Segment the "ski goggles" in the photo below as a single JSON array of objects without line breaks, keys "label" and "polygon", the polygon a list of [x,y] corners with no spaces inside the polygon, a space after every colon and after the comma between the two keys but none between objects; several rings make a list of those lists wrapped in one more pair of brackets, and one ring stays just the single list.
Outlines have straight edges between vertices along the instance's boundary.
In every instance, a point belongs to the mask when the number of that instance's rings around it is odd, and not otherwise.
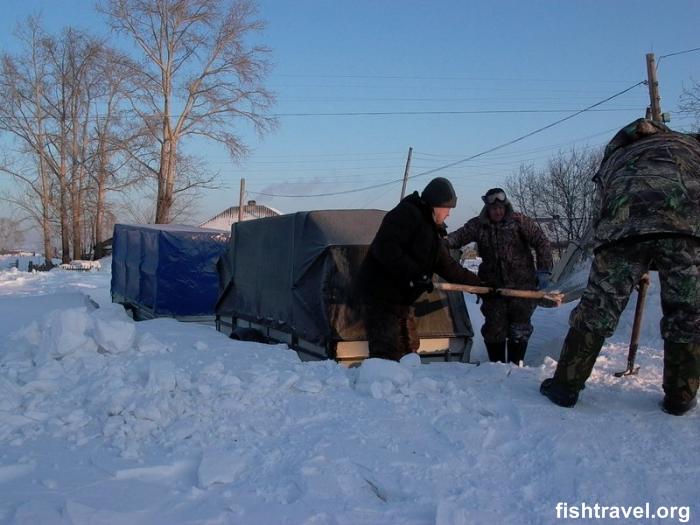
[{"label": "ski goggles", "polygon": [[506,201],[506,194],[503,192],[497,192],[483,197],[484,202],[489,205],[496,203],[496,202],[503,203]]}]

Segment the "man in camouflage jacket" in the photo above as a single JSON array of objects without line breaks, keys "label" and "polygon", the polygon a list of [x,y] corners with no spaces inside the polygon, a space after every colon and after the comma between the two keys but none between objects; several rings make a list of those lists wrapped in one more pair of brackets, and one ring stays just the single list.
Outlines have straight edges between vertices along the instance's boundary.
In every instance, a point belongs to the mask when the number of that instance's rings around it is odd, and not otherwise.
[{"label": "man in camouflage jacket", "polygon": [[[482,261],[478,273],[479,277],[490,286],[501,288],[510,288],[530,290],[546,287],[552,267],[552,255],[550,243],[537,223],[523,214],[515,213],[504,191],[499,188],[492,188],[482,198],[485,204],[479,216],[470,220],[462,227],[448,235],[447,241],[450,248],[460,248],[475,241]],[[537,304],[531,300],[493,296],[484,296],[481,309],[485,319],[481,332],[491,361],[505,361],[507,341],[508,360],[518,364],[524,357],[529,339],[533,330],[530,320]],[[537,266],[533,258],[532,249],[536,252]]]},{"label": "man in camouflage jacket", "polygon": [[421,193],[415,192],[405,198],[393,209],[386,214],[359,270],[355,283],[357,295],[362,305],[363,318],[367,335],[370,357],[398,360],[405,355],[417,351],[420,343],[412,305],[425,292],[430,293],[433,289],[432,278],[434,272],[451,282],[473,285],[483,284],[473,272],[463,268],[451,258],[442,240],[446,232],[444,222],[457,201],[457,197],[449,180],[439,177],[432,180]]},{"label": "man in camouflage jacket", "polygon": [[543,381],[540,391],[559,406],[573,406],[577,401],[579,392],[590,375],[605,338],[612,335],[634,287],[648,270],[657,270],[660,278],[662,311],[661,332],[664,341],[663,410],[674,415],[681,415],[695,406],[700,373],[700,146],[698,136],[674,132],[665,126],[646,119],[639,119],[622,129],[607,146],[600,168],[594,178],[598,191],[597,215],[593,218],[594,238],[594,259],[587,287],[579,304],[570,315],[570,326],[554,377]]}]

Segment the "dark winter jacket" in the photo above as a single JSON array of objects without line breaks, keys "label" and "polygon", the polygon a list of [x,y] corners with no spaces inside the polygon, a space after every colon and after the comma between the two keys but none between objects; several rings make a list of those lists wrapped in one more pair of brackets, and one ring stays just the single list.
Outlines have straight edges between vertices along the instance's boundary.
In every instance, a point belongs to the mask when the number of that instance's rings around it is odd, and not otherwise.
[{"label": "dark winter jacket", "polygon": [[417,191],[402,200],[393,210],[386,214],[361,266],[356,281],[357,290],[360,300],[366,303],[376,303],[401,306],[412,305],[423,291],[411,286],[409,282],[419,280],[425,276],[430,280],[435,272],[449,282],[475,285],[481,283],[475,274],[461,267],[449,254],[442,238],[445,233],[444,227],[436,226],[432,216],[432,208],[420,198]]},{"label": "dark winter jacket", "polygon": [[686,236],[700,238],[700,142],[695,135],[679,133],[645,119],[639,119],[622,129],[607,146],[605,156],[594,179],[598,190],[598,205],[593,222],[596,247],[623,240],[651,236]]},{"label": "dark winter jacket", "polygon": [[[535,221],[524,215],[514,212],[510,203],[506,203],[506,214],[502,222],[496,223],[489,220],[487,206],[483,208],[479,216],[470,220],[462,227],[448,235],[447,241],[450,248],[459,248],[476,241],[478,253],[482,259],[478,274],[481,279],[491,286],[522,289],[536,289],[536,270],[551,271],[553,263],[551,246],[544,233]],[[538,262],[536,267],[532,254],[534,248]]]}]

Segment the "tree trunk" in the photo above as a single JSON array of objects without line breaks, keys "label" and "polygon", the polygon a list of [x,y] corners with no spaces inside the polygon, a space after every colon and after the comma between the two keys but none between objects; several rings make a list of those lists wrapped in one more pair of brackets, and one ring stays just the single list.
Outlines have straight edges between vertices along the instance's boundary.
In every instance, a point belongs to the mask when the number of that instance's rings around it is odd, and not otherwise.
[{"label": "tree trunk", "polygon": [[158,195],[155,224],[166,224],[170,222],[170,216],[174,195],[174,184],[177,166],[176,161],[176,143],[171,137],[165,139],[161,149],[161,158],[158,185]]},{"label": "tree trunk", "polygon": [[95,226],[94,231],[95,237],[94,258],[99,259],[103,257],[103,248],[101,244],[104,241],[102,228],[104,219],[104,212],[105,190],[103,184],[99,184],[97,188],[95,219]]},{"label": "tree trunk", "polygon": [[34,90],[37,120],[37,139],[36,144],[40,184],[41,206],[41,227],[43,239],[44,265],[49,267],[53,265],[52,257],[53,253],[51,229],[51,211],[52,197],[50,187],[50,177],[44,156],[45,153],[42,148],[44,147],[44,129],[42,115],[40,108],[40,87]]},{"label": "tree trunk", "polygon": [[98,174],[96,182],[96,194],[95,221],[94,230],[95,238],[94,257],[96,260],[103,257],[103,250],[101,244],[103,240],[103,234],[102,230],[105,202],[105,184],[107,177],[107,161],[103,137],[101,135],[98,140],[100,140],[98,162]]},{"label": "tree trunk", "polygon": [[53,265],[52,257],[53,253],[50,215],[51,195],[49,190],[48,175],[43,157],[43,153],[39,153],[39,166],[42,188],[41,186],[42,196],[42,205],[41,225],[43,238],[44,264],[49,267]]},{"label": "tree trunk", "polygon": [[77,260],[82,258],[82,247],[83,243],[82,228],[81,191],[78,183],[73,183],[71,193],[71,214],[73,250],[73,259]]},{"label": "tree trunk", "polygon": [[60,191],[59,212],[61,236],[61,258],[63,263],[70,263],[70,257],[69,227],[68,214],[68,191],[66,167],[65,148],[65,132],[61,138],[60,153],[59,183]]}]

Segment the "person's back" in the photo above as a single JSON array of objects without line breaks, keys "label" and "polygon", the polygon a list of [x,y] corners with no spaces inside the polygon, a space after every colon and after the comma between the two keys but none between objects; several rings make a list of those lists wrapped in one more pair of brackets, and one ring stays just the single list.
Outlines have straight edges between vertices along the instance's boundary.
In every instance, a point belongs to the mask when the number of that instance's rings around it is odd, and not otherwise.
[{"label": "person's back", "polygon": [[661,334],[664,340],[663,409],[670,414],[681,415],[694,407],[700,379],[700,285],[698,271],[700,264],[700,145],[696,136],[673,132],[664,125],[644,119],[639,119],[619,131],[606,148],[605,156],[595,177],[598,189],[598,210],[593,222],[595,246],[588,286],[570,317],[570,325],[554,376],[543,382],[539,390],[554,403],[568,408],[575,405],[606,338],[613,334],[634,287],[651,269],[659,272],[662,311]]},{"label": "person's back", "polygon": [[594,179],[599,185],[600,202],[594,224],[596,242],[598,246],[627,238],[652,235],[687,236],[700,237],[700,142],[695,136],[647,126],[648,134],[629,144],[610,149]]}]

